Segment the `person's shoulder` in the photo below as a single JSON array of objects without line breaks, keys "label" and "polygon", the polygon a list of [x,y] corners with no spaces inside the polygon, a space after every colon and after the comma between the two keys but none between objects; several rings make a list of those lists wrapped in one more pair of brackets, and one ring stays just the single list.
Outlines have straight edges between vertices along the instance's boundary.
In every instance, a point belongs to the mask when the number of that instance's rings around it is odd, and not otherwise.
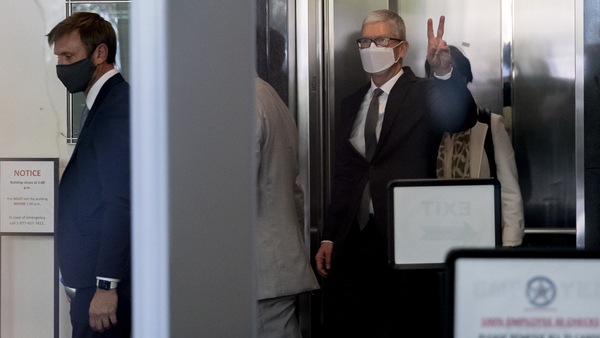
[{"label": "person's shoulder", "polygon": [[371,82],[369,81],[361,86],[353,92],[350,96],[363,95],[371,88]]},{"label": "person's shoulder", "polygon": [[347,112],[353,111],[359,107],[365,96],[368,92],[370,88],[370,82],[362,86],[349,94],[342,97],[339,107],[335,107],[337,111],[339,109],[341,114],[345,114]]},{"label": "person's shoulder", "polygon": [[275,89],[266,81],[259,77],[260,76],[255,76],[255,92],[259,100],[261,100],[267,97],[273,96],[277,96]]},{"label": "person's shoulder", "polygon": [[358,99],[362,100],[366,94],[369,90],[371,85],[370,81],[369,83],[367,83],[355,90],[350,94],[346,96],[342,99],[342,102],[346,102]]},{"label": "person's shoulder", "polygon": [[410,90],[414,91],[415,90],[419,91],[422,90],[429,90],[434,87],[437,79],[433,77],[421,77],[414,73],[410,67],[406,66],[403,68],[403,72],[394,85],[394,89],[397,89],[398,87],[409,86]]},{"label": "person's shoulder", "polygon": [[267,82],[262,79],[262,78],[257,75],[255,77],[255,86],[257,89],[261,89],[265,88],[269,86]]},{"label": "person's shoulder", "polygon": [[402,74],[400,77],[401,80],[403,78],[410,81],[419,81],[426,80],[429,78],[419,77],[413,72],[411,67],[407,66],[406,66],[402,68],[403,73]]},{"label": "person's shoulder", "polygon": [[130,94],[130,85],[123,76],[120,72],[110,76],[102,86],[98,95],[98,98],[105,96],[112,97],[117,97],[122,98],[124,97],[128,99]]}]

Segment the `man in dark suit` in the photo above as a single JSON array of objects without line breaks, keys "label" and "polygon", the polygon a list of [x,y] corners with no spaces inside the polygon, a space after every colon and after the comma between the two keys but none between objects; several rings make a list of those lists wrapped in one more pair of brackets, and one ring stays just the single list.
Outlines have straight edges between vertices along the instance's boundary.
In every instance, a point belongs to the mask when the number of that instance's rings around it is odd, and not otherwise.
[{"label": "man in dark suit", "polygon": [[403,20],[397,13],[387,10],[380,10],[370,13],[363,22],[361,36],[357,41],[364,70],[371,75],[371,83],[343,101],[335,128],[335,168],[331,201],[322,235],[322,243],[316,255],[317,271],[326,278],[324,286],[324,324],[327,337],[400,337],[409,329],[415,329],[419,336],[434,337],[439,333],[440,320],[435,316],[442,304],[437,304],[440,284],[436,274],[393,271],[387,264],[387,247],[388,217],[387,184],[394,179],[435,178],[437,148],[443,131],[462,130],[471,127],[476,121],[476,107],[471,94],[452,68],[448,47],[442,38],[445,18],[441,17],[436,36],[433,31],[432,19],[428,21],[428,40],[427,59],[434,69],[436,78],[428,79],[417,78],[409,67],[402,67],[402,60],[409,48]]},{"label": "man in dark suit", "polygon": [[69,298],[73,337],[130,337],[131,325],[130,256],[130,150],[129,123],[129,85],[114,66],[117,42],[115,32],[111,24],[95,13],[75,13],[55,26],[47,35],[49,46],[54,45],[54,52],[58,57],[57,76],[71,93],[83,91],[86,98],[86,107],[82,117],[83,125],[77,144],[61,178],[59,193],[59,206],[56,239],[61,277]]}]

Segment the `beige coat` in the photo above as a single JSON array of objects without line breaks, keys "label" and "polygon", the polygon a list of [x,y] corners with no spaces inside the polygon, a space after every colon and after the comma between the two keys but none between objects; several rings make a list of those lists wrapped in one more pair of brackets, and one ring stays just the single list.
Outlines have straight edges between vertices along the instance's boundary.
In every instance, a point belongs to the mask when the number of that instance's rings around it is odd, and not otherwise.
[{"label": "beige coat", "polygon": [[257,174],[257,256],[258,300],[296,294],[317,289],[319,286],[310,264],[309,255],[304,240],[304,210],[303,193],[299,177],[298,152],[298,134],[295,122],[291,113],[272,87],[256,76],[256,92],[257,96],[256,109],[258,119],[257,128],[256,162]]},{"label": "beige coat", "polygon": [[[497,178],[501,186],[502,224],[502,238],[503,246],[516,246],[521,244],[524,234],[524,226],[523,203],[518,178],[518,174],[514,152],[510,139],[504,125],[502,116],[497,114],[491,114],[491,124],[496,166]],[[484,143],[488,125],[479,121],[471,130],[470,143],[470,178],[490,178],[490,167],[484,147]],[[444,138],[446,153],[444,167],[445,178],[450,178],[452,159],[452,138]]]}]

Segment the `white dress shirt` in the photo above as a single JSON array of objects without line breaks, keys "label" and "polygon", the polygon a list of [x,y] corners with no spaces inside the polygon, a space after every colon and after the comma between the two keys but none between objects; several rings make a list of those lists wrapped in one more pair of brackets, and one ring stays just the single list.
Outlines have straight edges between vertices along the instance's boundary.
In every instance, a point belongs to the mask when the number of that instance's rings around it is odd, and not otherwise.
[{"label": "white dress shirt", "polygon": [[[376,85],[371,80],[371,86],[364,98],[354,122],[351,134],[349,140],[356,150],[364,156],[365,154],[365,145],[364,130],[368,109],[375,89],[377,89]],[[379,138],[383,122],[385,109],[389,93],[399,78],[403,74],[403,70],[401,68],[400,72],[393,77],[380,87],[379,88],[383,91],[379,97],[379,111],[376,129],[376,136],[378,140]]]}]

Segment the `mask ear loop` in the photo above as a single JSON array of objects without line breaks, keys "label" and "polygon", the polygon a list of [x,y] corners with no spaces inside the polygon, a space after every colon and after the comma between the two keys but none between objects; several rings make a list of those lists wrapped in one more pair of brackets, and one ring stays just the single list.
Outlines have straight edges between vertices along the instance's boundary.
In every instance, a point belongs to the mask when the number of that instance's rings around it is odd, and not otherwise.
[{"label": "mask ear loop", "polygon": [[[395,46],[391,48],[393,49],[401,45],[403,45],[401,44],[405,42],[406,41],[401,41]],[[397,60],[396,59],[394,63],[398,63],[402,58],[399,56]]]},{"label": "mask ear loop", "polygon": [[89,58],[90,60],[94,65],[94,66],[98,66],[99,65],[94,64],[93,57],[94,57],[94,53],[96,53],[97,52],[99,48],[102,44],[98,44],[93,50],[91,54],[88,56],[88,60]]}]

